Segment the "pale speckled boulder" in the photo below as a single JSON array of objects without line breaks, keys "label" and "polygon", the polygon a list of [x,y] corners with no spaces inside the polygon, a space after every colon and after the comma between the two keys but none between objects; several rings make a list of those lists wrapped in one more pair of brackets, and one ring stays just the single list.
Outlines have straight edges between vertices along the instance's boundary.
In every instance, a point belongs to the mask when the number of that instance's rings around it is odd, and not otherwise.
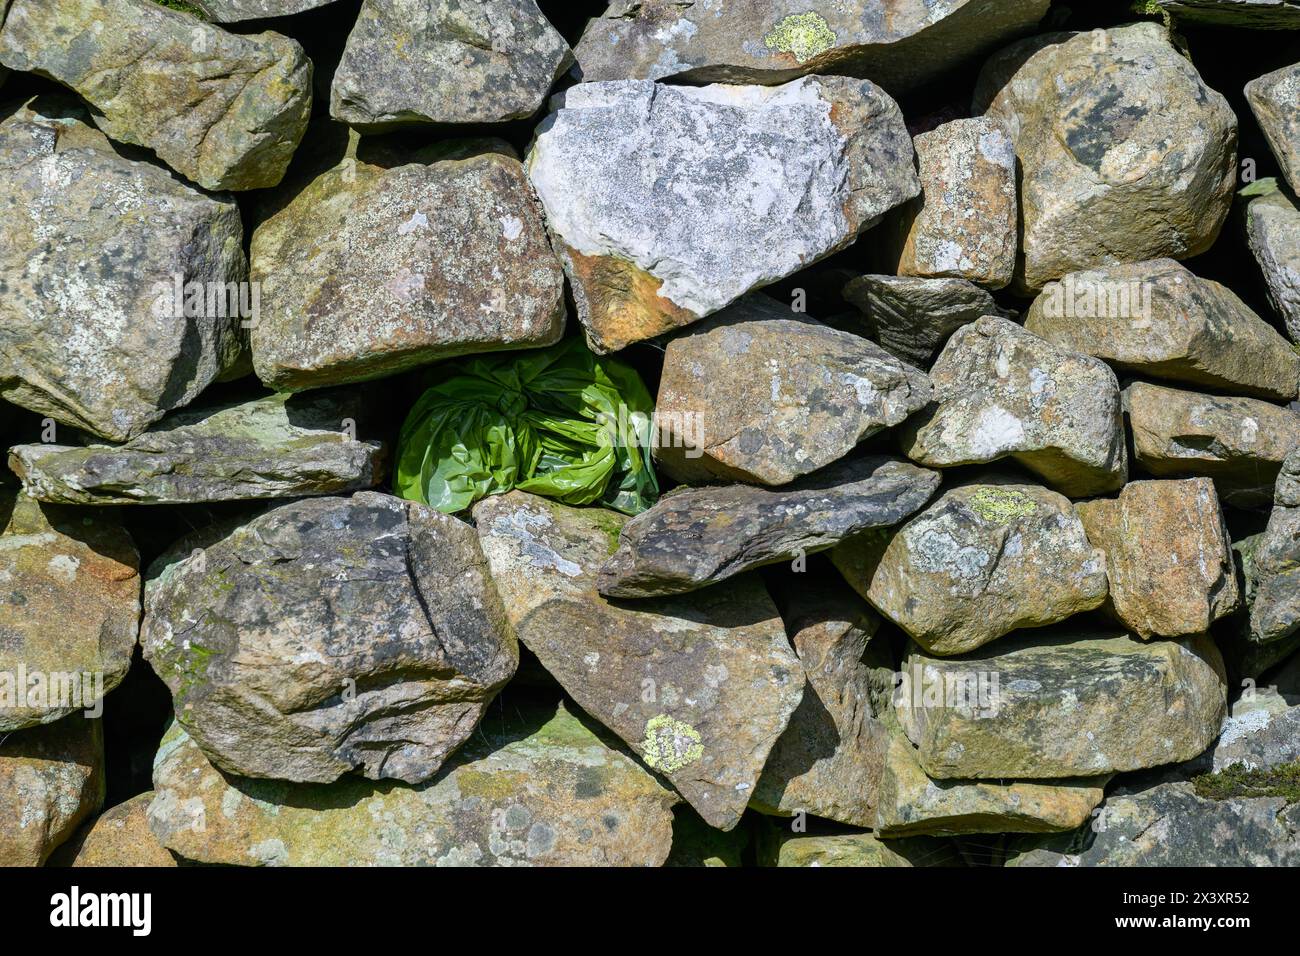
[{"label": "pale speckled boulder", "polygon": [[247,36],[233,34],[149,0],[12,0],[0,34],[0,62],[13,69],[38,73],[70,86],[96,109],[95,121],[111,139],[152,149],[163,162],[208,190],[243,190],[274,186],[281,180],[307,125],[311,109],[311,63],[297,42],[271,32]]},{"label": "pale speckled boulder", "polygon": [[1050,343],[1009,320],[985,317],[954,332],[930,373],[935,399],[930,408],[903,425],[900,445],[907,456],[919,464],[938,467],[991,462],[1008,456],[1037,474],[1058,491],[1072,498],[1100,494],[1122,487],[1128,473],[1119,385],[1114,373],[1100,360]]},{"label": "pale speckled boulder", "polygon": [[1253,554],[1253,567],[1257,588],[1251,608],[1251,634],[1258,642],[1270,642],[1285,639],[1300,629],[1300,443],[1296,447],[1286,458],[1276,484],[1275,505],[1270,515],[1268,525]]},{"label": "pale speckled boulder", "polygon": [[1017,258],[1018,214],[1015,149],[1003,123],[992,117],[953,120],[914,138],[922,194],[904,209],[897,227],[902,243],[895,270],[899,276],[965,279],[989,289],[1001,289],[1012,281]]},{"label": "pale speckled boulder", "polygon": [[217,767],[244,776],[324,783],[354,770],[371,779],[428,780],[475,729],[489,703],[518,667],[518,650],[474,534],[468,524],[419,504],[368,491],[346,498],[308,498],[276,506],[240,526],[210,528],[198,539],[183,539],[151,568],[141,640],[146,659],[171,690],[177,719]]},{"label": "pale speckled boulder", "polygon": [[136,644],[140,611],[139,556],[129,533],[107,512],[88,514],[75,509],[40,504],[22,493],[0,492],[0,579],[3,583],[3,597],[0,601],[0,734],[58,720],[80,710],[102,713],[102,696],[115,688],[127,674]]},{"label": "pale speckled boulder", "polygon": [[1249,689],[1232,707],[1231,714],[1225,721],[1219,738],[1209,756],[1212,772],[1217,773],[1234,766],[1249,770],[1272,768],[1300,760],[1300,687],[1287,681],[1287,668],[1283,668],[1276,686]]},{"label": "pale speckled boulder", "polygon": [[780,86],[665,86],[646,81],[584,83],[556,98],[557,109],[538,127],[526,164],[569,279],[589,344],[596,352],[611,352],[680,327],[719,310],[752,289],[775,282],[849,245],[885,212],[918,194],[911,141],[896,102],[870,82],[842,77],[808,77]]},{"label": "pale speckled boulder", "polygon": [[928,403],[932,392],[926,374],[902,362],[869,341],[795,313],[767,296],[753,295],[672,341],[666,350],[656,407],[662,437],[654,453],[660,468],[679,482],[695,483],[721,479],[781,486],[847,455],[859,442],[905,419]]},{"label": "pale speckled boulder", "polygon": [[1278,188],[1275,179],[1259,180],[1242,192],[1243,196],[1250,196],[1245,208],[1246,236],[1249,247],[1260,267],[1265,283],[1270,304],[1281,318],[1291,339],[1300,343],[1300,209],[1293,197]]},{"label": "pale speckled boulder", "polygon": [[958,864],[958,856],[948,841],[922,837],[885,840],[873,832],[859,832],[818,835],[802,835],[788,832],[770,836],[760,851],[759,864],[763,866],[820,868],[829,867],[875,868],[952,866]]},{"label": "pale speckled boulder", "polygon": [[5,822],[0,829],[0,866],[41,866],[53,850],[69,839],[83,821],[98,811],[105,797],[103,734],[100,720],[89,720],[78,713],[48,725],[0,735],[0,811]]},{"label": "pale speckled boulder", "polygon": [[1199,23],[1242,28],[1300,30],[1300,3],[1295,0],[1154,0],[1159,7],[1182,20]]},{"label": "pale speckled boulder", "polygon": [[1251,398],[1210,395],[1136,382],[1124,390],[1124,406],[1131,430],[1136,463],[1156,477],[1206,476],[1212,479],[1224,504],[1245,508],[1267,505],[1273,500],[1274,484],[1286,456],[1300,445],[1300,416],[1292,409]]},{"label": "pale speckled boulder", "polygon": [[174,283],[233,284],[247,279],[240,212],[231,197],[204,194],[152,163],[127,159],[113,150],[105,136],[85,122],[86,111],[68,97],[38,97],[0,123],[0,207],[6,226],[0,233],[0,278],[6,291],[0,302],[0,396],[14,404],[113,441],[127,441],[171,409],[186,405],[207,385],[238,366],[245,350],[239,318],[180,315],[172,302]]},{"label": "pale speckled boulder", "polygon": [[1164,257],[1189,258],[1210,248],[1229,210],[1235,183],[1237,121],[1225,98],[1205,85],[1193,65],[1176,50],[1162,25],[1139,23],[1102,31],[1050,34],[1022,41],[995,55],[985,67],[975,91],[974,111],[999,118],[1009,127],[1023,172],[1021,187],[1022,233],[1016,288],[1033,291],[1068,273],[1110,264]]},{"label": "pale speckled boulder", "polygon": [[377,378],[457,355],[552,345],[564,332],[563,275],[548,242],[539,207],[520,165],[505,145],[491,140],[436,145],[398,158],[367,152],[353,135],[343,158],[325,171],[305,173],[300,190],[255,229],[251,249],[251,276],[262,285],[261,317],[251,334],[254,367],[261,381],[278,390],[298,390]]},{"label": "pale speckled boulder", "polygon": [[1286,401],[1295,399],[1300,385],[1300,355],[1288,341],[1224,285],[1197,276],[1170,258],[1068,274],[1061,281],[1047,284],[1031,306],[1023,324],[1026,329],[1062,347],[1100,358],[1119,370],[1236,393]]},{"label": "pale speckled boulder", "polygon": [[[937,779],[1038,779],[1101,775],[1181,762],[1201,754],[1217,738],[1226,710],[1226,678],[1219,650],[1207,635],[1178,640],[1144,642],[1123,632],[1099,631],[1068,624],[1045,631],[1029,631],[977,653],[950,659],[935,658],[914,647],[904,661],[903,672],[917,674],[910,691],[896,696],[896,712],[926,774]],[[955,698],[950,691],[980,675],[997,675],[986,701]]]},{"label": "pale speckled boulder", "polygon": [[626,604],[608,602],[596,592],[596,572],[613,551],[625,517],[602,509],[576,509],[518,491],[480,501],[472,512],[491,572],[518,638],[585,711],[617,734],[652,769],[661,772],[709,825],[725,830],[736,828],[772,747],[786,727],[804,691],[803,669],[791,650],[780,619],[760,580],[751,575],[685,595],[653,598]]},{"label": "pale speckled boulder", "polygon": [[1206,477],[1177,481],[1137,481],[1127,484],[1116,499],[1098,499],[1076,505],[1090,541],[1105,552],[1109,586],[1108,607],[1123,625],[1143,638],[1182,636],[1207,632],[1213,623],[1238,609],[1241,599],[1228,533],[1212,481]]},{"label": "pale speckled boulder", "polygon": [[203,12],[207,19],[219,23],[232,23],[248,20],[288,16],[329,5],[337,0],[189,0],[192,4]]},{"label": "pale speckled boulder", "polygon": [[886,7],[856,3],[810,3],[805,0],[696,0],[691,4],[668,0],[614,0],[602,16],[592,19],[575,49],[584,80],[672,78],[682,82],[780,83],[806,73],[866,76],[897,93],[921,84],[1015,37],[1030,31],[1048,10],[1049,0],[952,0],[939,4],[922,0],[895,0]]},{"label": "pale speckled boulder", "polygon": [[[1300,190],[1300,62],[1251,80],[1245,87],[1246,99],[1277,160],[1288,183],[1293,191]],[[1300,30],[1300,5],[1295,8],[1296,23],[1295,28]]]},{"label": "pale speckled boulder", "polygon": [[1061,495],[1039,486],[1007,483],[968,485],[950,490],[895,532],[875,532],[852,539],[831,552],[833,561],[852,586],[932,654],[945,655],[963,654],[1017,629],[1044,626],[1101,606],[1107,593],[1105,556],[1089,542],[1072,504]]},{"label": "pale speckled boulder", "polygon": [[540,109],[553,83],[573,62],[568,45],[537,7],[535,0],[484,0],[471,4],[445,0],[365,0],[332,81],[330,115],[337,120],[370,132],[420,123],[494,123],[530,117]]},{"label": "pale speckled boulder", "polygon": [[77,867],[156,867],[173,868],[178,865],[175,857],[160,844],[149,828],[147,810],[154,797],[153,791],[147,791],[106,810],[85,827],[74,839],[60,848],[50,864]]},{"label": "pale speckled boulder", "polygon": [[184,732],[174,725],[162,742],[153,769],[155,796],[148,810],[149,825],[160,842],[186,859],[209,864],[287,866],[660,866],[670,852],[675,796],[630,756],[563,709],[514,706],[493,717],[436,779],[416,787],[374,784],[349,776],[327,786],[229,778],[214,768]]},{"label": "pale speckled boulder", "polygon": [[14,445],[9,452],[9,467],[23,483],[26,492],[41,501],[83,505],[132,504],[174,504],[335,494],[374,486],[384,478],[387,452],[384,442],[357,437],[356,431],[367,418],[367,404],[356,389],[298,395],[285,393],[213,407],[188,409],[175,413],[122,446],[93,445],[77,447],[48,444]]}]

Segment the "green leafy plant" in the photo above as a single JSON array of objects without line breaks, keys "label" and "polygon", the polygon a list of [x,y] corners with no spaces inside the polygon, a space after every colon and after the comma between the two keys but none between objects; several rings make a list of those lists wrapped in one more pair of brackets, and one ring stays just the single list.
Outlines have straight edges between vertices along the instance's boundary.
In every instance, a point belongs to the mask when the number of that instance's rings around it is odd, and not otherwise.
[{"label": "green leafy plant", "polygon": [[1281,797],[1289,804],[1300,803],[1300,761],[1265,768],[1247,769],[1243,764],[1233,764],[1216,773],[1208,773],[1195,777],[1192,782],[1197,794],[1203,798],[1219,800],[1248,797]]}]

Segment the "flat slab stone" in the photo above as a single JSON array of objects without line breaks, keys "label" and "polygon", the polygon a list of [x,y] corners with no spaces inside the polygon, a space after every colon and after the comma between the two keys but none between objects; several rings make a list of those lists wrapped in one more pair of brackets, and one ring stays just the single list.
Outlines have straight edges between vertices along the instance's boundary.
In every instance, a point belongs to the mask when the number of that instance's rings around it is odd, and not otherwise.
[{"label": "flat slab stone", "polygon": [[336,0],[190,0],[191,4],[200,9],[209,20],[218,23],[231,23],[246,20],[271,18],[291,15],[322,7],[334,2]]},{"label": "flat slab stone", "polygon": [[759,865],[781,867],[921,867],[958,865],[956,852],[947,841],[922,837],[884,840],[871,831],[822,835],[801,835],[786,833],[777,835],[764,847],[759,859]]},{"label": "flat slab stone", "polygon": [[1251,636],[1260,643],[1286,639],[1300,630],[1300,446],[1286,458],[1277,481],[1275,506],[1270,515],[1267,527],[1253,552],[1253,567],[1257,588],[1251,607]]}]

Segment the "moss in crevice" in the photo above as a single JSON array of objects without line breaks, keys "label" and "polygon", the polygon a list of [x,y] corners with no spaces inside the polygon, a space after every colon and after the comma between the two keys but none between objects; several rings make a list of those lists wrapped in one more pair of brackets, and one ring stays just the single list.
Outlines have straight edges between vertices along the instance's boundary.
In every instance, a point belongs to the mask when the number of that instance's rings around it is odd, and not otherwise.
[{"label": "moss in crevice", "polygon": [[201,20],[206,20],[207,16],[202,10],[185,0],[154,0],[154,2],[168,9],[192,15]]},{"label": "moss in crevice", "polygon": [[1268,768],[1248,769],[1242,764],[1234,764],[1216,773],[1209,773],[1193,778],[1192,782],[1197,795],[1205,799],[1222,800],[1238,798],[1272,797],[1284,799],[1288,805],[1300,803],[1300,760]]}]

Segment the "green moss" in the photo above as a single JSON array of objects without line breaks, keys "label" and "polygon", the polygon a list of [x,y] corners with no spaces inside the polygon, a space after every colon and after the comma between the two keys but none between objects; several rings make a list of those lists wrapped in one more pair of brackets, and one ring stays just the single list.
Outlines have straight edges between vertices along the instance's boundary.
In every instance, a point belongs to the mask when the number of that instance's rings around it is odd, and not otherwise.
[{"label": "green moss", "polygon": [[831,48],[837,38],[825,19],[814,11],[786,16],[764,38],[765,45],[770,49],[792,54],[801,64]]},{"label": "green moss", "polygon": [[1288,805],[1300,803],[1300,760],[1291,763],[1260,769],[1248,769],[1242,764],[1234,764],[1217,773],[1208,773],[1194,778],[1192,782],[1198,796],[1207,799],[1220,800],[1255,797],[1281,797]]},{"label": "green moss", "polygon": [[1032,515],[1035,511],[1037,506],[1033,498],[1021,492],[993,487],[983,487],[972,494],[968,500],[968,505],[980,516],[986,520],[1002,524],[1009,522],[1014,518]]},{"label": "green moss", "polygon": [[176,696],[178,705],[183,702],[195,685],[206,680],[206,675],[212,661],[218,655],[216,650],[191,642],[188,648],[181,650],[180,657],[175,666],[181,677],[181,681]]},{"label": "green moss", "polygon": [[166,8],[176,11],[192,15],[200,19],[206,20],[207,16],[202,10],[185,0],[154,0],[154,2]]}]

